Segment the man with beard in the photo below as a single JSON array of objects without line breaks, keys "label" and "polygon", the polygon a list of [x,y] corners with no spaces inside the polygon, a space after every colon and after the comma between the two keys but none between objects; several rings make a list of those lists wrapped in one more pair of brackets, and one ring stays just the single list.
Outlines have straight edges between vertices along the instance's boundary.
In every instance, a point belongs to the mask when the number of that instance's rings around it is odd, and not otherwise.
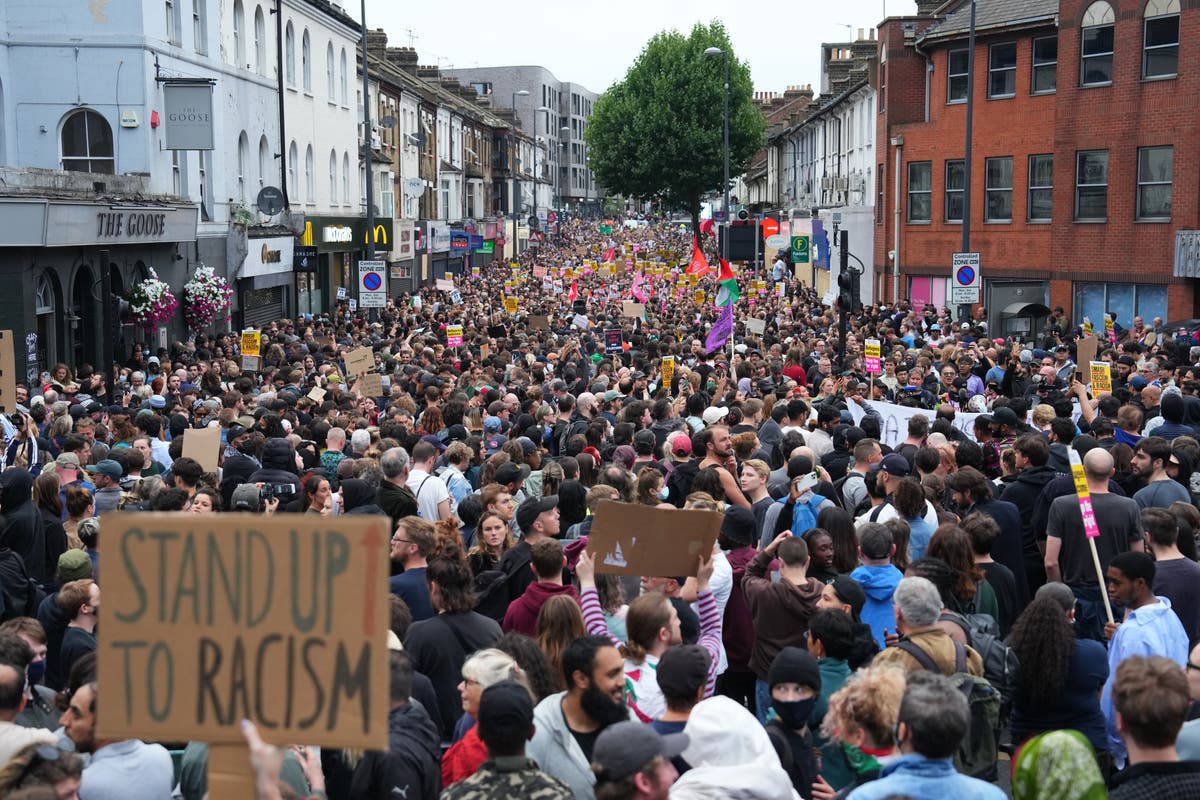
[{"label": "man with beard", "polygon": [[729,430],[725,425],[713,425],[700,432],[697,436],[705,454],[698,466],[698,471],[702,471],[710,467],[715,467],[719,476],[726,501],[734,505],[749,508],[749,502],[741,491],[737,481],[732,474],[737,470]]},{"label": "man with beard", "polygon": [[534,714],[535,733],[526,753],[539,764],[543,771],[568,785],[578,800],[592,798],[596,778],[590,766],[595,745],[601,732],[611,725],[631,719],[625,701],[624,658],[607,636],[583,636],[571,642],[562,653],[562,669],[568,690],[548,696],[537,705]]}]

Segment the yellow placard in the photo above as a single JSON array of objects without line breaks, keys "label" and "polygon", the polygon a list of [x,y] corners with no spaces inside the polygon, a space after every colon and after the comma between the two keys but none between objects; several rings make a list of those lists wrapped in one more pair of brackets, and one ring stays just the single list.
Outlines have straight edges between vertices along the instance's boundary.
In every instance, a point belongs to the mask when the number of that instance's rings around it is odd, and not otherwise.
[{"label": "yellow placard", "polygon": [[1111,392],[1112,388],[1111,381],[1111,369],[1108,362],[1098,361],[1090,362],[1091,387],[1093,396],[1100,392]]},{"label": "yellow placard", "polygon": [[869,339],[865,341],[864,348],[864,357],[869,358],[881,358],[881,342],[877,339]]},{"label": "yellow placard", "polygon": [[673,380],[675,372],[675,356],[663,356],[661,366],[661,385],[669,389]]},{"label": "yellow placard", "polygon": [[703,289],[697,289],[694,293],[694,300],[695,304],[699,305],[704,303],[705,297],[705,293]]},{"label": "yellow placard", "polygon": [[514,297],[506,297],[504,300],[504,306],[507,313],[513,314],[517,313],[518,307],[518,299]]},{"label": "yellow placard", "polygon": [[243,356],[260,356],[260,333],[257,331],[243,331],[241,335],[241,352]]}]

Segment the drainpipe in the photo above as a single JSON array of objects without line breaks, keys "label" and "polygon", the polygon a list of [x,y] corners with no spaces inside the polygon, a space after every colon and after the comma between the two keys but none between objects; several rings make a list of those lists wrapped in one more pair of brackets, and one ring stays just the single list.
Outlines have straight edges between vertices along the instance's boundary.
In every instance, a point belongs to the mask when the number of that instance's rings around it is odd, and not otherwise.
[{"label": "drainpipe", "polygon": [[902,154],[904,139],[902,135],[891,136],[890,142],[895,149],[895,174],[893,191],[894,195],[893,265],[893,286],[892,299],[893,305],[899,301],[900,259],[901,191],[900,192],[901,176]]}]

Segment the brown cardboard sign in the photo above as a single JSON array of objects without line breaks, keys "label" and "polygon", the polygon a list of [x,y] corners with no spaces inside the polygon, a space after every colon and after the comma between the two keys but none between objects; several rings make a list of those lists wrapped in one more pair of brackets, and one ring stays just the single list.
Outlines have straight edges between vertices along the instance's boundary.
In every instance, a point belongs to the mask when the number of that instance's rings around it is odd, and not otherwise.
[{"label": "brown cardboard sign", "polygon": [[527,317],[527,326],[532,330],[543,330],[549,328],[549,317],[545,315],[531,315]]},{"label": "brown cardboard sign", "polygon": [[622,317],[641,318],[645,315],[645,305],[641,303],[626,301],[622,302]]},{"label": "brown cardboard sign", "polygon": [[366,372],[355,386],[361,397],[380,397],[383,393],[381,375],[374,372]]},{"label": "brown cardboard sign", "polygon": [[182,455],[196,460],[201,465],[205,472],[214,472],[218,469],[221,444],[221,429],[216,426],[197,429],[189,429],[184,433]]},{"label": "brown cardboard sign", "polygon": [[1091,384],[1091,375],[1090,370],[1087,365],[1096,360],[1098,348],[1098,340],[1094,335],[1078,340],[1076,344],[1077,351],[1076,356],[1076,361],[1084,384],[1090,386]]},{"label": "brown cardboard sign", "polygon": [[96,735],[102,738],[244,743],[239,720],[252,719],[266,741],[368,749],[386,749],[389,707],[387,518],[297,515],[114,513],[105,520],[106,583],[101,618],[104,635],[98,647],[98,672],[111,676],[98,700]]},{"label": "brown cardboard sign", "polygon": [[0,331],[0,412],[7,414],[13,414],[16,410],[16,387],[17,375],[13,334],[11,330]]},{"label": "brown cardboard sign", "polygon": [[347,375],[355,375],[367,372],[374,369],[375,363],[373,351],[368,347],[360,347],[346,353],[344,357]]},{"label": "brown cardboard sign", "polygon": [[700,509],[676,510],[607,501],[598,506],[589,536],[588,550],[595,556],[596,572],[624,575],[659,576],[692,576],[696,575],[699,557],[709,558],[724,516],[719,513]]},{"label": "brown cardboard sign", "polygon": [[310,391],[307,396],[314,401],[318,403],[322,402],[327,393],[326,389],[319,387],[313,387]]}]

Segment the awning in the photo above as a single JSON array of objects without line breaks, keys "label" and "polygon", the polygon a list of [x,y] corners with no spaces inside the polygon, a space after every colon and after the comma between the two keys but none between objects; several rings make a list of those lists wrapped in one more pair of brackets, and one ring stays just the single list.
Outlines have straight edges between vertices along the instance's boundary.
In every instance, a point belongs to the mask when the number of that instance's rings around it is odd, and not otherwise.
[{"label": "awning", "polygon": [[1002,309],[1001,315],[1006,317],[1017,316],[1048,316],[1051,312],[1051,308],[1039,303],[1015,302]]}]

